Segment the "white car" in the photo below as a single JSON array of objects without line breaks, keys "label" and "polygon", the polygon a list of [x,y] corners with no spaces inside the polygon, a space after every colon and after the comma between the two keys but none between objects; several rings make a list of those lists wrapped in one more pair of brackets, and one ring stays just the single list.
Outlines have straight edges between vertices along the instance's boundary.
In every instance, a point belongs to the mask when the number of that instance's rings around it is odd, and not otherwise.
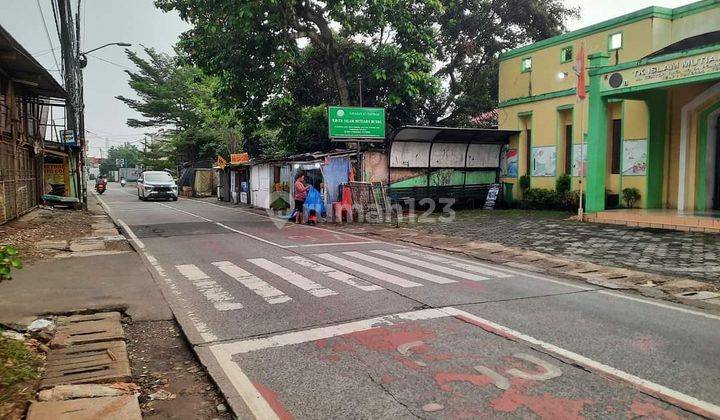
[{"label": "white car", "polygon": [[138,200],[157,199],[162,198],[169,200],[178,201],[178,187],[171,175],[169,173],[162,171],[144,171],[141,175],[137,182],[138,194]]}]

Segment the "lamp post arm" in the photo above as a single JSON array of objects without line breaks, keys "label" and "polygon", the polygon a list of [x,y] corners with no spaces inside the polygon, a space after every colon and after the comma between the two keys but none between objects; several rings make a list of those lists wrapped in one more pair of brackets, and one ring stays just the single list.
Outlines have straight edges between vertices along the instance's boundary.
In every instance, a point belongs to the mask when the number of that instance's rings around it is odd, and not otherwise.
[{"label": "lamp post arm", "polygon": [[80,53],[80,55],[85,55],[98,50],[106,47],[115,45],[118,46],[123,46],[128,47],[132,45],[133,44],[127,43],[117,42],[115,43],[111,43],[105,44],[96,48],[83,52]]}]

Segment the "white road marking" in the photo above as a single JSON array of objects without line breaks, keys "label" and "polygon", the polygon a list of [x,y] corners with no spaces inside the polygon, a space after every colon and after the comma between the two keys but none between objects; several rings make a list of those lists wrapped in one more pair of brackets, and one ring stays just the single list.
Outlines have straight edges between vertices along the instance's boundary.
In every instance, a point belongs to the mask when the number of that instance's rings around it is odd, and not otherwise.
[{"label": "white road marking", "polygon": [[456,283],[456,281],[451,279],[434,274],[422,271],[379,258],[354,251],[347,252],[344,252],[345,255],[366,261],[376,265],[396,271],[408,275],[439,284],[443,284]]},{"label": "white road marking", "polygon": [[180,208],[175,207],[162,203],[157,202],[157,204],[164,207],[171,209],[178,212],[198,218],[207,222],[213,222],[213,220],[204,217],[184,210],[178,209]]},{"label": "white road marking", "polygon": [[118,224],[120,224],[123,229],[135,244],[139,250],[144,250],[145,246],[131,229],[123,220],[119,219],[118,220]]},{"label": "white road marking", "polygon": [[618,298],[624,299],[646,304],[690,314],[715,320],[720,320],[720,316],[681,307],[647,299],[639,298],[615,292],[603,290],[599,290],[597,293]]},{"label": "white road marking", "polygon": [[523,353],[517,353],[512,356],[514,357],[526,361],[541,367],[545,371],[541,373],[534,372],[528,372],[514,368],[507,370],[507,373],[513,376],[524,379],[538,381],[546,381],[561,376],[562,372],[559,368],[550,363],[536,357]]},{"label": "white road marking", "polygon": [[[589,287],[576,284],[565,281],[553,279],[539,275],[503,267],[499,267],[496,265],[492,265],[466,259],[424,249],[421,252],[439,256],[465,263],[469,263],[494,270],[505,272],[516,276],[534,279],[552,283],[575,289],[590,291],[599,289],[599,287]],[[407,247],[410,249],[417,249],[415,248]]]},{"label": "white road marking", "polygon": [[267,420],[279,420],[279,417],[266,400],[262,396],[237,363],[232,360],[232,354],[220,345],[210,346],[209,349],[217,361],[220,368],[243,400],[256,419]]},{"label": "white road marking", "polygon": [[469,273],[444,266],[439,265],[414,258],[409,257],[382,250],[372,250],[373,253],[421,267],[446,274],[472,281],[480,281],[487,280],[489,278]]},{"label": "white road marking", "polygon": [[331,246],[352,245],[362,245],[375,243],[377,241],[366,241],[362,242],[345,242],[325,243],[315,244],[293,245],[288,245],[282,246],[285,248],[292,248],[315,247],[327,247]]},{"label": "white road marking", "polygon": [[223,272],[260,296],[268,303],[273,304],[283,303],[292,300],[292,299],[281,291],[254,275],[248,272],[228,261],[212,262],[212,264]]},{"label": "white road marking", "polygon": [[191,264],[175,266],[179,272],[195,285],[195,286],[218,311],[224,311],[235,310],[243,308],[242,304],[235,301],[235,298],[219,284],[208,276],[196,266]]},{"label": "white road marking", "polygon": [[271,348],[282,347],[289,345],[299,344],[363,331],[382,326],[394,325],[402,322],[434,319],[451,316],[444,311],[437,309],[425,309],[416,311],[378,317],[336,325],[316,328],[300,331],[285,333],[273,336],[235,342],[216,344],[211,346],[211,348],[219,347],[233,355]]},{"label": "white road marking", "polygon": [[720,406],[707,402],[620,370],[588,358],[581,355],[535,338],[453,307],[447,307],[442,310],[449,314],[493,333],[499,332],[504,336],[542,349],[564,360],[569,360],[589,370],[628,384],[642,392],[678,406],[704,417],[720,417]]},{"label": "white road marking", "polygon": [[337,270],[333,268],[301,256],[295,255],[297,256],[286,256],[284,258],[294,262],[299,265],[324,274],[333,279],[364,291],[371,291],[384,290],[384,288],[365,281],[356,277],[351,274]]},{"label": "white road marking", "polygon": [[423,286],[421,284],[404,279],[394,275],[376,270],[354,262],[328,253],[324,253],[320,254],[316,254],[317,257],[345,267],[368,275],[380,280],[406,288]]},{"label": "white road marking", "polygon": [[230,227],[219,222],[215,222],[215,224],[223,228],[228,230],[259,241],[267,244],[281,248],[285,248],[287,246],[281,245],[276,243],[259,237],[239,230]]},{"label": "white road marking", "polygon": [[188,264],[184,265],[177,265],[176,267],[180,273],[188,279],[188,280],[193,281],[205,279],[210,279],[207,275],[196,266],[192,264]]},{"label": "white road marking", "polygon": [[249,262],[258,266],[271,273],[280,277],[301,289],[317,297],[325,297],[339,294],[338,293],[319,284],[299,274],[266,259],[260,258],[248,259]]},{"label": "white road marking", "polygon": [[410,249],[396,249],[397,252],[401,252],[428,260],[445,264],[468,271],[477,272],[477,273],[499,278],[510,278],[514,275],[503,272],[486,268],[476,264],[458,261],[432,254],[422,252]]}]

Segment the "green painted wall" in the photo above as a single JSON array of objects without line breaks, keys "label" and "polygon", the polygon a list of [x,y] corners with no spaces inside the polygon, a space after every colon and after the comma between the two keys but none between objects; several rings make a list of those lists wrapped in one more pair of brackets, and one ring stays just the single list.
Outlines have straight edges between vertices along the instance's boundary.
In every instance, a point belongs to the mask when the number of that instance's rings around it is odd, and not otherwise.
[{"label": "green painted wall", "polygon": [[[496,173],[493,171],[468,171],[466,177],[464,171],[448,169],[435,171],[430,175],[430,186],[440,186],[482,184],[494,183],[496,178]],[[395,188],[418,187],[426,187],[428,182],[427,174],[417,176],[393,183],[391,187]]]}]

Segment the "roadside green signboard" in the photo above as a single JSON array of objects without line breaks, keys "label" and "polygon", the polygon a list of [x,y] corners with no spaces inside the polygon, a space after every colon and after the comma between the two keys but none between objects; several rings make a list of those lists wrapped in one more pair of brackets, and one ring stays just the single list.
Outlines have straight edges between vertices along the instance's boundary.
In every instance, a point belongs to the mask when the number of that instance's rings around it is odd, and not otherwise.
[{"label": "roadside green signboard", "polygon": [[381,139],[385,139],[385,110],[382,108],[370,108],[350,107],[328,106],[329,136],[331,138]]}]

